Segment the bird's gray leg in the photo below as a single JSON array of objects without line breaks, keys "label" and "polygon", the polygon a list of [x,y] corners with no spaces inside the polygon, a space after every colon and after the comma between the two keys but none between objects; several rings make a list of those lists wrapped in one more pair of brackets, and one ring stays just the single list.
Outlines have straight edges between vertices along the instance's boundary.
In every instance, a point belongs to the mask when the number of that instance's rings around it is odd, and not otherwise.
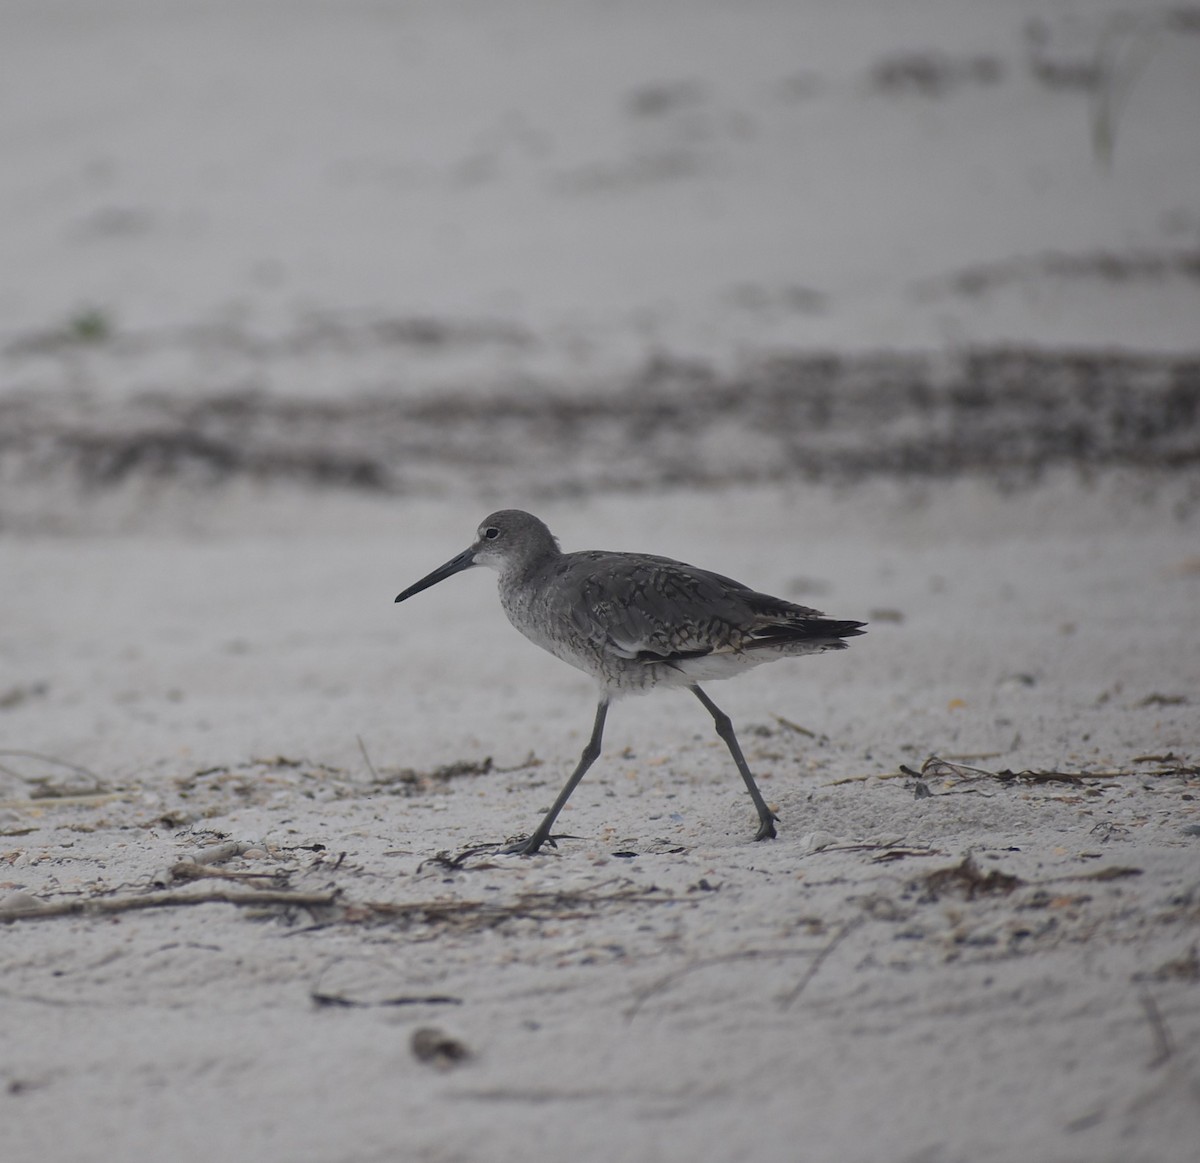
[{"label": "bird's gray leg", "polygon": [[534,855],[547,840],[553,845],[550,834],[554,821],[590,767],[601,753],[602,736],[609,704],[608,698],[599,702],[591,736],[583,751],[577,767],[532,836],[525,840],[516,842],[503,849],[506,854]]},{"label": "bird's gray leg", "polygon": [[717,733],[726,744],[744,781],[759,816],[760,825],[755,840],[775,839],[776,833],[774,823],[777,818],[764,801],[739,746],[730,718],[718,708],[698,685],[692,685],[690,689],[713,717]]}]

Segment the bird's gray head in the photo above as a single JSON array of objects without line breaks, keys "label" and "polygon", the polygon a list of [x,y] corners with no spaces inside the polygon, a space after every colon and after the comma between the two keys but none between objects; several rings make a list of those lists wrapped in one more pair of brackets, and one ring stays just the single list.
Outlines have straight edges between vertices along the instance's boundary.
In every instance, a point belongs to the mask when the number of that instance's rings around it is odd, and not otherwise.
[{"label": "bird's gray head", "polygon": [[558,553],[558,543],[545,524],[533,515],[520,510],[500,510],[489,515],[479,526],[476,540],[471,549],[475,564],[487,566],[503,573],[549,554]]},{"label": "bird's gray head", "polygon": [[547,556],[555,556],[559,552],[557,542],[544,523],[529,513],[519,510],[500,510],[489,515],[479,526],[476,540],[470,547],[403,591],[395,600],[400,602],[457,573],[477,565],[493,568],[503,575],[526,568]]}]

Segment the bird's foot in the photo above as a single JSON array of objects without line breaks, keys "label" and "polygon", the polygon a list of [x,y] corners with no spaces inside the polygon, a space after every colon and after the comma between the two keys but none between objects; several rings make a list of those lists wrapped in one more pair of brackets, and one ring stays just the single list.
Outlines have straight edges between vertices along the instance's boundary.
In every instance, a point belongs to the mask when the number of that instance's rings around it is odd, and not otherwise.
[{"label": "bird's foot", "polygon": [[775,821],[779,818],[772,813],[770,815],[761,819],[759,828],[754,839],[759,841],[776,838],[777,834],[775,826]]},{"label": "bird's foot", "polygon": [[554,848],[558,848],[555,839],[550,836],[541,836],[536,833],[532,836],[512,842],[498,850],[500,854],[523,855],[527,856],[536,854],[545,843]]}]

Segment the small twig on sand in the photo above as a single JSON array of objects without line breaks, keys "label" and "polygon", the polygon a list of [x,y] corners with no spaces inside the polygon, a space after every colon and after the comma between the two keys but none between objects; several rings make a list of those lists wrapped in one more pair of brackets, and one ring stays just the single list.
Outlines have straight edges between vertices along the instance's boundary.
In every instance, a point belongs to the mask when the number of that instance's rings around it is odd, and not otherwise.
[{"label": "small twig on sand", "polygon": [[[309,996],[314,1003],[321,1006],[364,1007],[423,1005],[462,1005],[464,1000],[460,997],[446,994],[412,994],[400,992],[393,993],[385,988],[363,988],[360,982],[351,982],[339,988],[336,983],[339,970],[348,965],[356,969],[361,969],[361,958],[335,958],[322,969],[316,981],[310,989]],[[332,984],[326,982],[329,977],[335,978]]]},{"label": "small twig on sand", "polygon": [[[97,789],[104,789],[104,781],[99,775],[87,768],[75,763],[34,751],[21,749],[0,749],[0,757],[25,758],[63,768],[92,781]],[[48,780],[44,778],[31,777],[0,764],[0,770],[26,782],[48,786]],[[43,798],[56,798],[52,793]]]},{"label": "small twig on sand", "polygon": [[[307,892],[278,888],[152,892],[139,895],[31,903],[27,900],[0,910],[0,922],[83,915],[100,916],[152,908],[215,903],[249,906],[287,906],[307,908],[337,907],[336,921],[349,924],[362,923],[439,924],[471,930],[492,927],[517,918],[538,921],[588,919],[607,906],[676,902],[677,898],[661,891],[627,888],[601,895],[595,891],[604,884],[584,892],[526,892],[509,901],[462,899],[418,901],[356,901],[344,899],[338,891]],[[194,865],[186,869],[184,876],[213,876],[214,872]]]},{"label": "small twig on sand", "polygon": [[372,779],[376,783],[381,782],[379,775],[373,764],[368,752],[364,740],[359,734],[356,739],[365,763]]},{"label": "small twig on sand", "polygon": [[846,921],[819,952],[799,982],[790,990],[778,998],[780,1009],[788,1009],[809,984],[826,960],[855,927],[862,923],[862,916]]},{"label": "small twig on sand", "polygon": [[197,862],[184,860],[172,865],[169,870],[171,879],[176,881],[210,879],[222,879],[236,882],[279,881],[285,878],[289,873],[285,870],[256,872],[250,871],[228,871],[211,868]]},{"label": "small twig on sand", "polygon": [[604,884],[579,892],[526,892],[509,901],[469,899],[387,902],[347,902],[347,917],[353,920],[390,920],[468,924],[474,926],[492,926],[512,919],[555,920],[589,919],[603,906],[618,904],[658,904],[677,901],[674,897],[660,891],[629,888],[601,895],[597,891]]},{"label": "small twig on sand", "polygon": [[[94,807],[120,800],[125,796],[124,792],[102,792],[73,795],[34,796],[22,799],[0,800],[0,808],[16,811],[44,810],[75,806]],[[0,766],[0,773],[8,770]]]},{"label": "small twig on sand", "polygon": [[1157,1052],[1155,1056],[1148,1064],[1147,1068],[1153,1070],[1165,1064],[1174,1055],[1174,1048],[1171,1037],[1160,1010],[1151,994],[1143,990],[1138,997],[1153,1034]]},{"label": "small twig on sand", "polygon": [[816,739],[817,736],[815,732],[775,713],[773,717],[779,724],[787,729],[800,734],[810,739]]},{"label": "small twig on sand", "polygon": [[690,973],[717,965],[737,961],[811,956],[811,951],[806,949],[788,949],[776,950],[748,949],[696,960],[666,975],[636,993],[633,1001],[624,1014],[627,1021],[632,1021],[646,1001],[664,991]]},{"label": "small twig on sand", "polygon": [[[989,779],[1004,783],[1019,781],[1029,783],[1040,783],[1059,782],[1074,785],[1080,784],[1084,776],[1091,773],[1073,773],[1057,771],[1035,771],[1027,769],[1017,772],[1011,770],[993,771],[947,760],[932,754],[923,763],[918,773],[905,765],[900,765],[901,772],[910,777],[924,779],[954,779],[962,781]],[[1097,778],[1104,773],[1096,773]]]},{"label": "small twig on sand", "polygon": [[[1014,783],[1037,784],[1062,783],[1078,787],[1088,780],[1109,780],[1123,778],[1172,777],[1188,777],[1200,774],[1200,765],[1183,765],[1151,771],[1111,770],[1067,772],[1055,770],[1037,770],[1025,769],[1018,771],[1007,769],[996,771],[975,767],[931,755],[923,763],[918,772],[904,764],[899,764],[899,773],[908,778],[924,780],[938,779],[961,782],[993,780],[1005,785]],[[1142,756],[1132,759],[1132,763],[1172,760],[1174,756]]]},{"label": "small twig on sand", "polygon": [[338,902],[339,891],[309,892],[286,890],[252,889],[236,891],[221,889],[211,889],[200,892],[157,892],[134,896],[67,900],[35,905],[0,911],[0,921],[34,920],[76,915],[102,916],[155,908],[221,903],[242,906],[286,906],[310,908],[331,906]]}]

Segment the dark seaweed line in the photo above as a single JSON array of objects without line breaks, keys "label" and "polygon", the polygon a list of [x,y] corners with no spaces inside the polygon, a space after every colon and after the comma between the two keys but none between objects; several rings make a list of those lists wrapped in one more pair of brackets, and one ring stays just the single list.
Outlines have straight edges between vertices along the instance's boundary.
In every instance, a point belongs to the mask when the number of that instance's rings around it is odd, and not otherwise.
[{"label": "dark seaweed line", "polygon": [[968,353],[949,372],[933,360],[908,356],[803,356],[773,359],[736,378],[721,378],[705,366],[659,359],[608,392],[576,397],[533,384],[482,398],[450,392],[414,399],[375,394],[305,402],[250,392],[203,396],[145,396],[110,409],[39,396],[0,401],[0,473],[8,485],[69,478],[92,490],[135,480],[175,481],[187,486],[211,486],[238,479],[391,492],[502,484],[515,477],[545,493],[799,479],[851,481],[879,475],[933,479],[975,473],[1030,479],[1059,464],[1094,469],[1125,465],[1187,471],[1200,462],[1200,358],[998,349]]}]

